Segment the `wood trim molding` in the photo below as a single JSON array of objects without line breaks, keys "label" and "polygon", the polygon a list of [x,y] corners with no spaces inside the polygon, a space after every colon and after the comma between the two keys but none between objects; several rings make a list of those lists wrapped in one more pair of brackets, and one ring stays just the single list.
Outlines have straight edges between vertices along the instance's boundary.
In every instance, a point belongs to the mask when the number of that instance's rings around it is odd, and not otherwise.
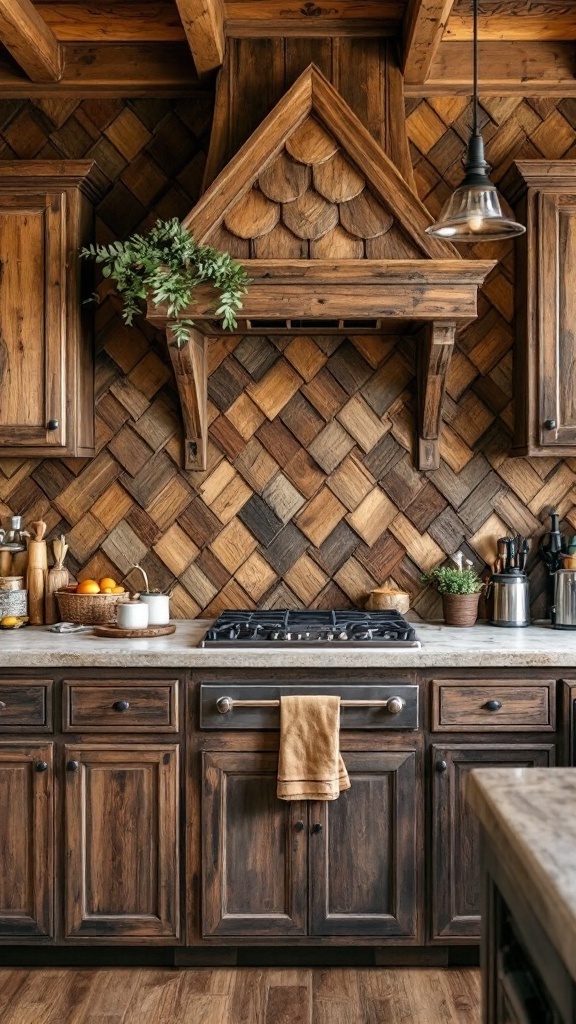
[{"label": "wood trim molding", "polygon": [[[482,95],[576,96],[576,47],[574,42],[530,41],[518,40],[490,41],[479,42],[480,90]],[[466,41],[443,41],[438,47],[426,81],[405,78],[405,96],[458,95],[471,95],[471,73],[472,75],[470,43]]]},{"label": "wood trim molding", "polygon": [[433,321],[427,325],[424,339],[419,349],[418,386],[418,469],[423,471],[439,469],[440,465],[440,439],[442,406],[447,374],[454,349],[456,330],[456,321]]},{"label": "wood trim molding", "polygon": [[447,24],[454,0],[409,0],[404,21],[404,51],[403,70],[406,83],[424,83],[429,76],[432,64]]},{"label": "wood trim molding", "polygon": [[219,68],[223,62],[225,46],[224,25],[224,12],[222,0],[175,0],[198,74],[201,77]]},{"label": "wood trim molding", "polygon": [[58,82],[63,72],[63,52],[61,46],[31,0],[0,0],[0,40],[16,61],[33,82]]}]

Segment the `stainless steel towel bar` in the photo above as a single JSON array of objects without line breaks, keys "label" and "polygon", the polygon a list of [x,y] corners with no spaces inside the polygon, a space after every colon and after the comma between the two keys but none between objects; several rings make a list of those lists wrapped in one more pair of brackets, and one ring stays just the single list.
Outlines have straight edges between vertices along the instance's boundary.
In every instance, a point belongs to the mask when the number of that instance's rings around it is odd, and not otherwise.
[{"label": "stainless steel towel bar", "polygon": [[[404,699],[398,696],[393,696],[385,700],[341,700],[341,706],[346,708],[351,707],[361,707],[382,708],[392,714],[397,714],[402,710],[406,703]],[[216,701],[216,707],[221,714],[225,714],[231,711],[236,707],[280,707],[280,699],[262,700],[236,700],[228,696],[221,696]]]}]

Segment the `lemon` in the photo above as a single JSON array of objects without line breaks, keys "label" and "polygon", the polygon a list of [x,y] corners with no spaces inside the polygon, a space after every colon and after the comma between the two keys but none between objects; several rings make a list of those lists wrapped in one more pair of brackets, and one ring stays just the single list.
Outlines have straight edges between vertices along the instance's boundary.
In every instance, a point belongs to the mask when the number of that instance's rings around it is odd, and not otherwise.
[{"label": "lemon", "polygon": [[20,621],[18,617],[14,616],[7,616],[2,619],[0,623],[2,626],[11,627],[18,625]]}]

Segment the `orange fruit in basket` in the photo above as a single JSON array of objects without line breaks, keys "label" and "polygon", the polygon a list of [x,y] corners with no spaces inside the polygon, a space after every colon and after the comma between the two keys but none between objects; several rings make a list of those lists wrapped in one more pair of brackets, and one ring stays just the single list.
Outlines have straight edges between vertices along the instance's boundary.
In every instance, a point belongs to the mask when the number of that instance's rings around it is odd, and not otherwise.
[{"label": "orange fruit in basket", "polygon": [[116,595],[125,593],[125,588],[119,585],[112,588],[111,592]]},{"label": "orange fruit in basket", "polygon": [[94,580],[89,579],[87,580],[81,581],[78,585],[76,592],[78,594],[100,594],[100,587],[98,583]]},{"label": "orange fruit in basket", "polygon": [[108,577],[105,577],[99,580],[100,591],[104,592],[112,592],[117,585],[116,581],[112,578]]}]

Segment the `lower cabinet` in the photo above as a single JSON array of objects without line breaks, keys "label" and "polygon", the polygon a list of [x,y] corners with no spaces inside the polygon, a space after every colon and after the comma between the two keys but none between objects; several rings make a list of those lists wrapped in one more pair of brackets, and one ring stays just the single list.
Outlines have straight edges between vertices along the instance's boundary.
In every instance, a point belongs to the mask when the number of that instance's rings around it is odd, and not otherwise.
[{"label": "lower cabinet", "polygon": [[333,802],[285,802],[276,798],[277,753],[205,752],[202,834],[203,858],[203,932],[204,936],[388,936],[408,940],[416,937],[420,863],[424,850],[418,850],[417,808],[421,801],[415,751],[371,752],[343,752],[353,787]]},{"label": "lower cabinet", "polygon": [[179,813],[178,746],[152,744],[92,745],[83,743],[65,747],[65,938],[74,939],[139,941],[150,939],[173,944],[179,935]]},{"label": "lower cabinet", "polygon": [[432,890],[431,935],[432,939],[450,944],[459,939],[467,940],[480,938],[481,881],[478,824],[465,798],[465,778],[470,769],[493,767],[543,767],[554,764],[555,744],[498,744],[482,743],[481,745],[461,744],[432,745],[432,797],[431,810],[432,860]]},{"label": "lower cabinet", "polygon": [[0,935],[6,939],[49,937],[53,936],[54,872],[54,800],[53,745],[49,743],[18,743],[2,742],[0,749]]}]

